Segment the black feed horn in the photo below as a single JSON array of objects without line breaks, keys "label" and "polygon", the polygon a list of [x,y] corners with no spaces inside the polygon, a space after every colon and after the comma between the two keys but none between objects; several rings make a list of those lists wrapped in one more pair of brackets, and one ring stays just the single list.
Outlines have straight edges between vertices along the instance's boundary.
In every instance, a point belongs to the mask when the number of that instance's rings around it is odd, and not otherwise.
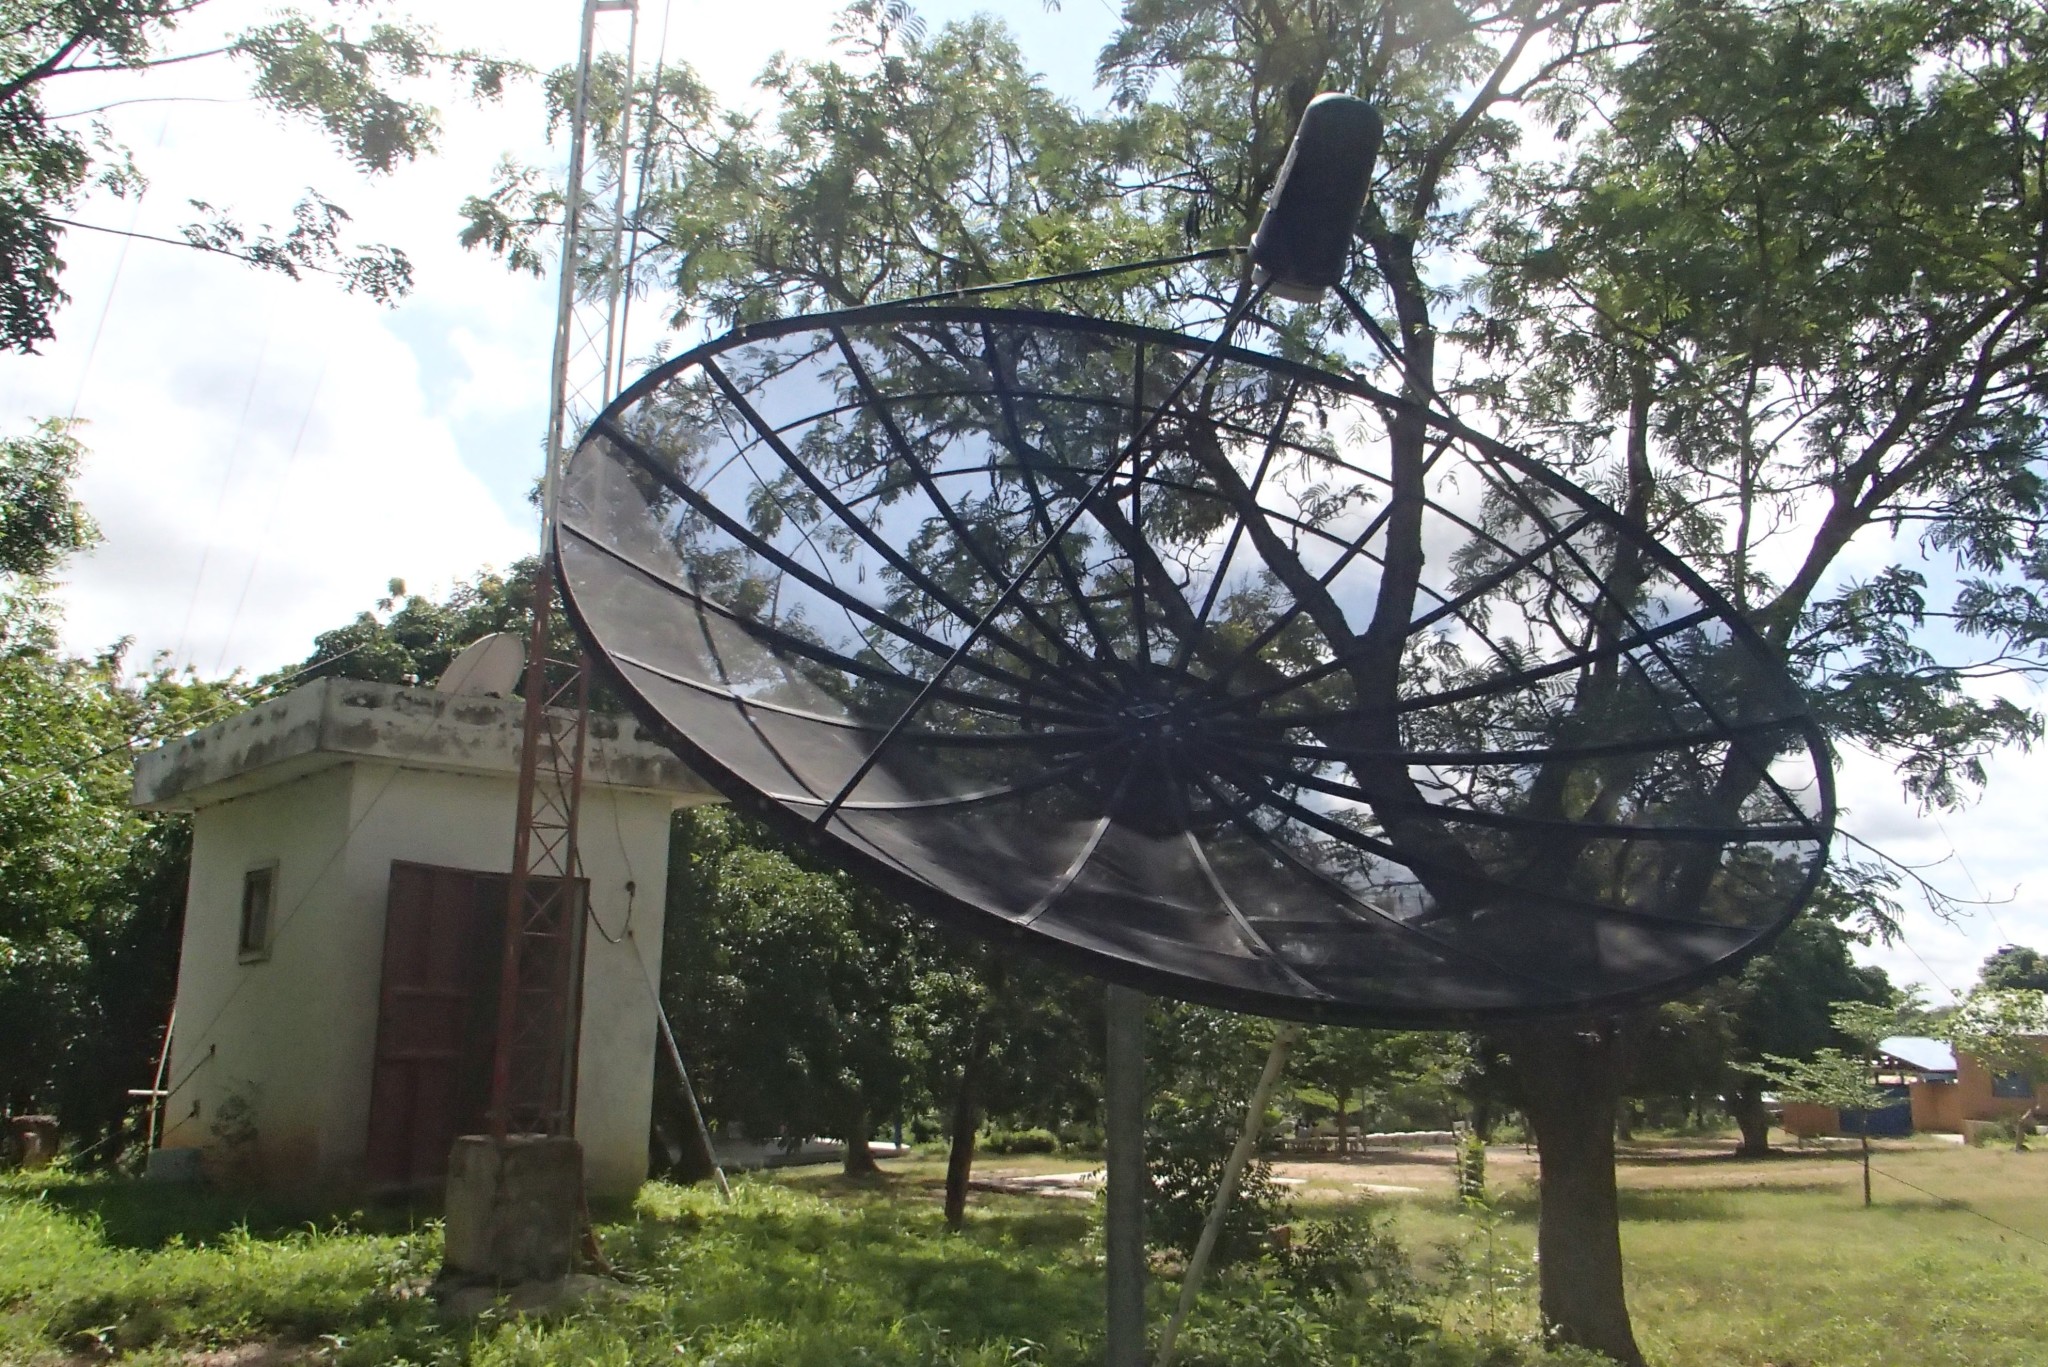
[{"label": "black feed horn", "polygon": [[1382,120],[1372,105],[1361,98],[1339,93],[1324,93],[1314,98],[1306,108],[1251,245],[1251,257],[1276,295],[1300,302],[1311,302],[1343,279],[1348,247],[1368,190],[1382,135]]}]

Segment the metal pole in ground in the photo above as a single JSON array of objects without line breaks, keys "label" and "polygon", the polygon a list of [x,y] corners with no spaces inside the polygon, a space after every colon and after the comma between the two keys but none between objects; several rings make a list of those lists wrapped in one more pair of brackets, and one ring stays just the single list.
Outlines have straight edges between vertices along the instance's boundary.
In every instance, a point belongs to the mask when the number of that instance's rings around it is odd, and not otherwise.
[{"label": "metal pole in ground", "polygon": [[1147,1179],[1144,1148],[1145,1084],[1144,1029],[1146,998],[1136,991],[1112,985],[1107,990],[1105,1100],[1106,1190],[1107,1367],[1144,1367],[1146,1343],[1145,1318],[1146,1249],[1144,1231],[1144,1196]]},{"label": "metal pole in ground", "polygon": [[1190,1314],[1243,1172],[1256,1149],[1264,1127],[1265,1111],[1277,1087],[1288,1056],[1299,1034],[1299,1027],[1289,1023],[1279,1027],[1249,1104],[1241,1134],[1229,1157],[1196,1248],[1185,1269],[1176,1308],[1163,1329],[1160,1345],[1153,1367],[1173,1367],[1177,1337]]},{"label": "metal pole in ground", "polygon": [[711,1166],[722,1200],[730,1202],[733,1196],[727,1177],[718,1161],[712,1139],[692,1083],[690,1079],[670,1022],[644,958],[628,926],[626,936],[631,942],[655,1011],[662,1041],[675,1072],[706,1158]]}]

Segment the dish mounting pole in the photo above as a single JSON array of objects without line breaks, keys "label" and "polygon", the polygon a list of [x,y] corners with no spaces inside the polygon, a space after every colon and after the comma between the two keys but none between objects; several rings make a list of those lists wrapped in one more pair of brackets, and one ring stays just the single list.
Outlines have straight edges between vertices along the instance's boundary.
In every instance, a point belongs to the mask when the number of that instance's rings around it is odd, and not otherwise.
[{"label": "dish mounting pole", "polygon": [[[625,358],[623,300],[626,294],[626,189],[631,148],[638,11],[636,0],[584,0],[568,163],[545,463],[541,481],[541,536],[527,653],[513,857],[508,886],[489,1108],[491,1134],[573,1134],[584,907],[577,840],[588,731],[590,668],[580,646],[561,657],[551,657],[551,622],[557,586],[553,556],[563,464],[574,434],[611,399]],[[588,146],[593,126],[591,100],[600,15],[624,13],[623,82],[613,136],[618,155],[609,221],[587,222],[594,201]]]}]

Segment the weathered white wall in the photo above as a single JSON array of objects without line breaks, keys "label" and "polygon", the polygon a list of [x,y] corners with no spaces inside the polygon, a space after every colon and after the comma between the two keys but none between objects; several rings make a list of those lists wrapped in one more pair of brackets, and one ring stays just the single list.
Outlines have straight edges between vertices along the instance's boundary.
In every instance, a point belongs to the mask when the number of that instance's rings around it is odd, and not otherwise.
[{"label": "weathered white wall", "polygon": [[659,982],[665,913],[668,847],[673,801],[612,788],[586,794],[581,813],[580,844],[597,925],[588,929],[579,1061],[577,1131],[584,1144],[589,1191],[608,1196],[629,1195],[646,1177],[658,1025],[649,984]]},{"label": "weathered white wall", "polygon": [[[339,1021],[376,1014],[375,970],[367,999],[352,998],[349,975],[339,972],[332,949],[336,928],[355,915],[342,881],[320,875],[339,855],[351,805],[350,767],[339,766],[194,812],[193,849],[168,1080],[177,1089],[165,1104],[166,1147],[213,1146],[224,1101],[241,1094],[254,1106],[259,1143],[260,1176],[275,1180],[318,1169],[321,1158],[319,1117],[332,1062],[329,1045]],[[242,964],[237,953],[244,874],[273,859],[277,866],[272,915],[271,958]]]},{"label": "weathered white wall", "polygon": [[[230,1095],[249,1098],[257,1133],[249,1174],[274,1184],[349,1187],[363,1176],[390,866],[401,860],[502,874],[509,870],[516,795],[513,776],[326,753],[329,768],[299,774],[310,755],[282,761],[271,742],[253,766],[235,765],[191,788],[194,847],[169,1077],[179,1088],[166,1105],[166,1147],[217,1146],[214,1127]],[[579,843],[597,927],[587,927],[576,1125],[592,1196],[627,1196],[645,1177],[657,1026],[647,980],[658,977],[671,811],[701,795],[592,784],[585,787]],[[277,866],[269,959],[241,964],[237,950],[244,873],[273,859]],[[631,743],[593,735],[593,770],[623,770]],[[266,769],[282,782],[255,789]]]}]

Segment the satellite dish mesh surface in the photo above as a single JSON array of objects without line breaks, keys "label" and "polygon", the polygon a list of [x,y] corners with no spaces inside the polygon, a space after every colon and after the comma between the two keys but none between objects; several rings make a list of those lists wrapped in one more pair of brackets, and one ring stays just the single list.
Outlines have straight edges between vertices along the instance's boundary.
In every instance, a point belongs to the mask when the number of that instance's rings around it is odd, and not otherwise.
[{"label": "satellite dish mesh surface", "polygon": [[752,326],[659,367],[602,414],[568,465],[556,545],[569,611],[637,708],[706,779],[924,909],[1147,990],[1278,1016],[1382,1024],[1448,1024],[1602,1008],[1670,995],[1764,944],[1798,910],[1819,875],[1834,813],[1828,761],[1801,696],[1731,608],[1641,528],[1510,448],[1351,379],[1182,334],[1009,308],[895,306]]}]

